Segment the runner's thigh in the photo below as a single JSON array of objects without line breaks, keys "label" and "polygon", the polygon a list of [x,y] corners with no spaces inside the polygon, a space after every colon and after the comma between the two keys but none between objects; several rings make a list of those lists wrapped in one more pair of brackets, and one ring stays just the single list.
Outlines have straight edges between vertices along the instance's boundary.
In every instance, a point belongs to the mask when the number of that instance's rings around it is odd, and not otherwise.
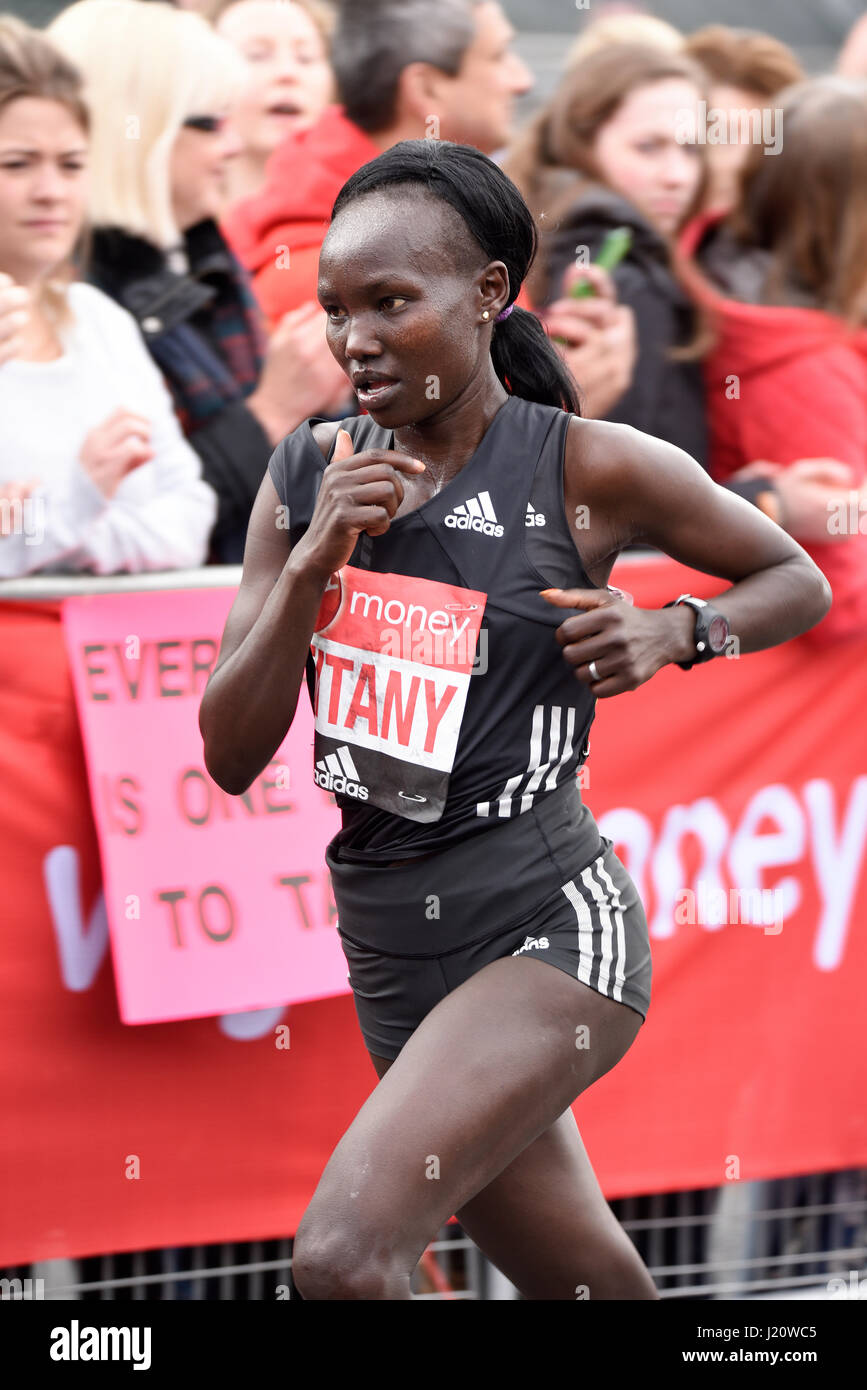
[{"label": "runner's thigh", "polygon": [[[330,1240],[345,1246],[370,1239],[405,1257],[410,1269],[441,1225],[497,1176],[563,1113],[575,1098],[623,1056],[642,1025],[641,1015],[564,973],[517,956],[492,961],[451,992],[427,1014],[359,1112],[333,1152],[298,1230],[311,1243]],[[576,1029],[588,1029],[590,1046],[576,1047]]]},{"label": "runner's thigh", "polygon": [[637,1250],[612,1211],[600,1187],[570,1108],[504,1169],[491,1183],[455,1213],[463,1229],[499,1270],[507,1276],[525,1298],[541,1300],[640,1298],[658,1298],[657,1291]]}]

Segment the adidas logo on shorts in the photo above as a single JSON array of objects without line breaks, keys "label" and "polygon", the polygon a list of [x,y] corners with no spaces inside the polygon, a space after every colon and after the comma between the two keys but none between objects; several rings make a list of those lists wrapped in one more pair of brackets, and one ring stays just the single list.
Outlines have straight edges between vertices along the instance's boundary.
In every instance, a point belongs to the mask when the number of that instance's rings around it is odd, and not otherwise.
[{"label": "adidas logo on shorts", "polygon": [[453,529],[472,530],[491,536],[502,537],[504,533],[504,527],[498,523],[489,492],[483,491],[476,496],[467,499],[465,503],[458,504],[444,519],[445,525]]},{"label": "adidas logo on shorts", "polygon": [[522,946],[511,953],[514,956],[529,950],[540,949],[548,949],[550,944],[546,936],[537,939],[527,935]]},{"label": "adidas logo on shorts", "polygon": [[329,791],[339,793],[362,800],[368,800],[369,789],[360,783],[359,775],[353,761],[348,746],[344,745],[315,764],[314,779],[317,785]]},{"label": "adidas logo on shorts", "polygon": [[535,510],[528,500],[525,522],[526,527],[535,526],[545,526],[545,516],[540,512]]}]

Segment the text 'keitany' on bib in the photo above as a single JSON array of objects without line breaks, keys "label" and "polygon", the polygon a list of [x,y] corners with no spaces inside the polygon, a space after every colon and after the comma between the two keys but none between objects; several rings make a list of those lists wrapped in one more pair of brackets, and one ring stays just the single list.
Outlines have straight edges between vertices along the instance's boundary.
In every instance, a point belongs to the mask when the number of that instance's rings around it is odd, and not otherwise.
[{"label": "text 'keitany' on bib", "polygon": [[310,645],[315,664],[314,726],[314,780],[322,787],[416,821],[436,821],[443,813],[487,597],[485,593],[447,583],[398,574],[373,572],[347,565],[330,577]]}]

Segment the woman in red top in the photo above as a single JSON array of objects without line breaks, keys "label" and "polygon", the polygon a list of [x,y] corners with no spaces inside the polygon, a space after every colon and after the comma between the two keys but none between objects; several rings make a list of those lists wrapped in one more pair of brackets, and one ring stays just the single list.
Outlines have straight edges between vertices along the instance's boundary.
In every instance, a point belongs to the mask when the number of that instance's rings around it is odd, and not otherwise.
[{"label": "woman in red top", "polygon": [[[780,95],[785,137],[778,153],[770,157],[761,144],[754,145],[743,173],[740,204],[728,218],[713,215],[688,227],[680,246],[689,259],[683,269],[696,301],[710,312],[716,341],[705,361],[712,477],[721,483],[757,459],[770,482],[793,469],[810,470],[817,498],[811,517],[799,491],[799,516],[786,516],[786,491],[781,487],[779,522],[799,540],[832,584],[833,607],[808,638],[819,645],[867,633],[867,495],[862,495],[867,459],[867,266],[863,242],[867,216],[867,84],[850,79],[826,77],[795,84]],[[835,488],[822,486],[822,467]]]}]

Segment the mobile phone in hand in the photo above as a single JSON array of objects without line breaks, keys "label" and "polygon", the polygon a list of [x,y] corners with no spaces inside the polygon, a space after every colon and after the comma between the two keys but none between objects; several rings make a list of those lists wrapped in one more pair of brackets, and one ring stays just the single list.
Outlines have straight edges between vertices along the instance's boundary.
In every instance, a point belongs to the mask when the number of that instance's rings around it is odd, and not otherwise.
[{"label": "mobile phone in hand", "polygon": [[[599,266],[610,273],[627,254],[632,244],[633,233],[631,228],[622,226],[612,230],[605,236],[596,259],[592,264]],[[595,296],[596,290],[589,281],[578,281],[569,291],[570,297],[581,298]]]}]

